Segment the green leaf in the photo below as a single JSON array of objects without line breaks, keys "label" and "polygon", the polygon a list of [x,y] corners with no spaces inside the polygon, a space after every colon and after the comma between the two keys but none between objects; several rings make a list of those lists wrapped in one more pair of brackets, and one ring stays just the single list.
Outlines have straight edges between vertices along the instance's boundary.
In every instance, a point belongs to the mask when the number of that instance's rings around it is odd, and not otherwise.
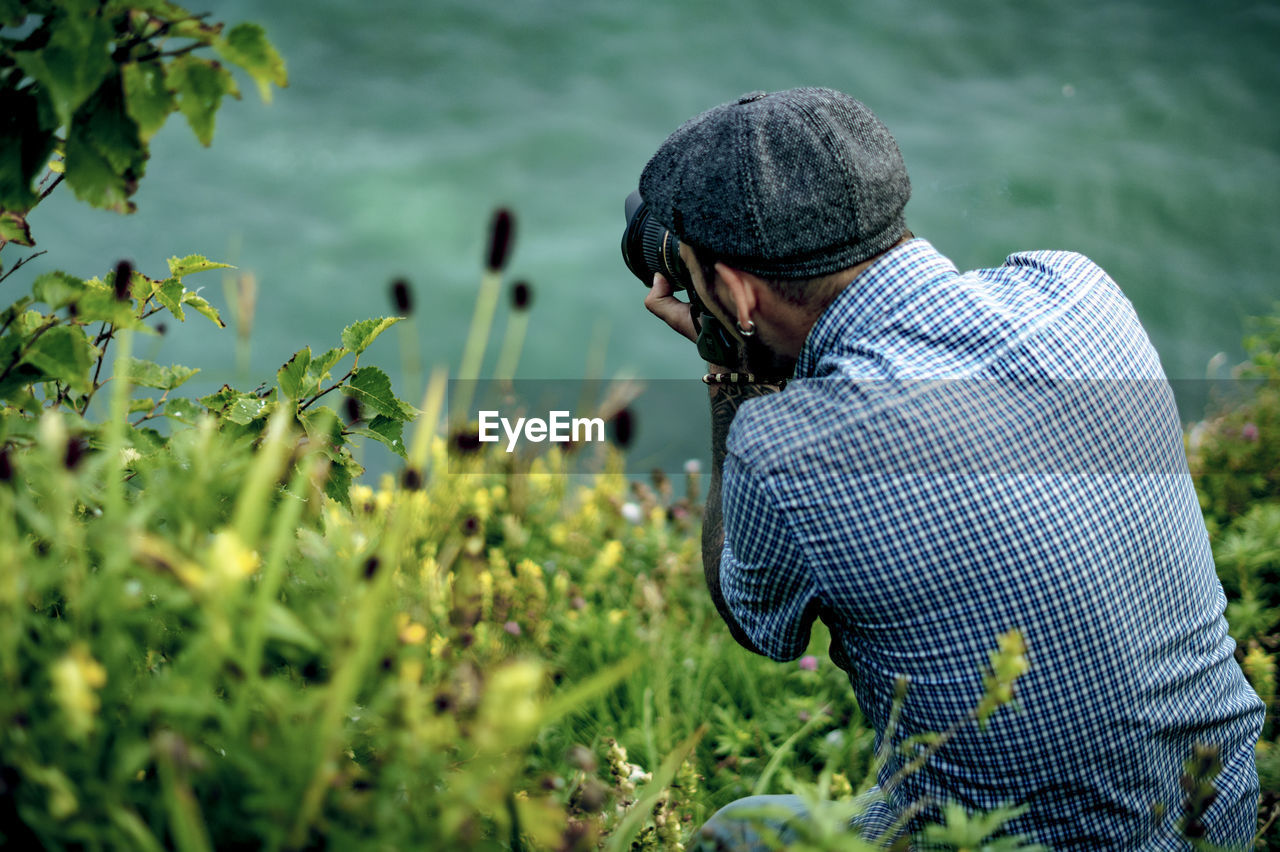
[{"label": "green leaf", "polygon": [[0,245],[5,241],[28,247],[34,246],[34,242],[31,236],[30,229],[25,217],[16,213],[5,211],[0,211]]},{"label": "green leaf", "polygon": [[11,55],[20,68],[40,83],[48,92],[60,124],[68,124],[76,111],[97,88],[111,70],[110,43],[113,36],[110,22],[95,14],[72,12],[52,19],[50,40],[44,47],[29,51],[14,51]]},{"label": "green leaf", "polygon": [[287,86],[287,74],[283,60],[267,39],[263,27],[252,23],[242,23],[232,28],[223,41],[215,42],[214,47],[223,58],[247,71],[257,84],[261,99],[269,104],[272,96],[271,84],[281,87]]},{"label": "green leaf", "polygon": [[[328,473],[324,486],[325,494],[344,508],[350,509],[350,491],[353,480],[353,473],[344,463],[337,461],[331,461],[329,466]],[[341,449],[346,452],[345,448]]]},{"label": "green leaf", "polygon": [[200,370],[180,365],[165,367],[153,362],[139,359],[130,359],[128,366],[130,381],[136,385],[164,390],[171,390],[180,386]]},{"label": "green leaf", "polygon": [[177,93],[178,107],[186,118],[198,140],[205,146],[211,145],[215,122],[215,115],[224,95],[240,96],[229,71],[212,61],[186,54],[173,60],[166,68],[167,85]]},{"label": "green leaf", "polygon": [[33,189],[33,181],[46,165],[55,144],[56,117],[42,122],[44,114],[53,110],[41,107],[42,91],[32,92],[30,88],[18,92],[7,86],[0,90],[0,139],[4,140],[0,147],[0,207],[15,213],[28,210],[40,200]]},{"label": "green leaf", "polygon": [[69,304],[80,300],[86,291],[86,282],[59,270],[39,275],[32,284],[32,294],[37,301],[45,303],[55,310],[65,307]]},{"label": "green leaf", "polygon": [[351,429],[352,433],[379,441],[401,457],[407,458],[403,437],[404,421],[379,415],[366,427]]},{"label": "green leaf", "polygon": [[252,395],[235,390],[225,383],[218,391],[200,398],[199,402],[208,409],[217,414],[224,414],[227,408],[239,399]]},{"label": "green leaf", "polygon": [[245,425],[265,417],[275,409],[275,404],[267,400],[250,395],[237,399],[226,413],[226,419],[240,425]]},{"label": "green leaf", "polygon": [[179,278],[169,278],[155,285],[153,293],[162,306],[168,310],[181,321],[185,321],[185,316],[182,307],[182,301],[185,290]]},{"label": "green leaf", "polygon": [[182,302],[190,306],[199,313],[209,319],[221,328],[225,328],[225,324],[221,319],[219,312],[206,300],[196,292],[188,290],[183,293]]},{"label": "green leaf", "polygon": [[309,438],[322,441],[327,446],[340,446],[344,441],[342,424],[336,412],[331,408],[323,406],[319,406],[302,413],[300,419]]},{"label": "green leaf", "polygon": [[140,137],[138,126],[125,110],[123,84],[118,74],[112,74],[105,79],[94,95],[77,110],[68,132],[65,165],[66,179],[78,198],[94,206],[124,213],[132,212],[135,206],[130,200],[145,169],[148,152]]},{"label": "green leaf", "polygon": [[[129,328],[153,335],[153,330],[143,324],[136,315],[133,302],[129,300],[116,300],[114,292],[114,271],[107,276],[109,284],[94,278],[84,282],[84,291],[77,304],[77,321],[81,323],[105,322],[120,328]],[[142,276],[135,271],[134,276],[131,280],[131,289],[137,292]]]},{"label": "green leaf", "polygon": [[317,652],[321,650],[321,644],[296,615],[280,603],[272,602],[267,611],[265,630],[267,638],[286,643],[296,645],[306,650]]},{"label": "green leaf", "polygon": [[277,374],[278,383],[283,394],[290,399],[299,399],[310,395],[316,391],[311,389],[314,385],[307,381],[307,369],[311,362],[311,354],[310,347],[305,347],[294,354],[286,364],[281,367]]},{"label": "green leaf", "polygon": [[129,402],[128,413],[137,413],[150,411],[155,405],[155,400],[148,397],[135,398]]},{"label": "green leaf", "polygon": [[23,357],[22,362],[38,369],[50,380],[56,380],[79,392],[87,392],[93,386],[90,374],[99,353],[89,342],[83,330],[78,326],[59,325],[51,328],[39,336]]},{"label": "green leaf", "polygon": [[219,269],[235,268],[229,264],[212,261],[201,255],[189,255],[183,258],[171,257],[167,261],[171,276],[180,279],[188,275],[203,271]]},{"label": "green leaf", "polygon": [[312,360],[307,372],[315,378],[318,383],[330,378],[329,372],[345,355],[349,354],[345,348],[332,348],[318,358]]},{"label": "green leaf", "polygon": [[342,333],[342,341],[345,348],[358,356],[385,330],[403,319],[398,317],[362,320],[348,326]]},{"label": "green leaf", "polygon": [[220,35],[224,25],[220,23],[209,24],[197,18],[186,17],[176,22],[170,30],[171,35],[178,38],[190,38],[207,45],[213,45]]},{"label": "green leaf", "polygon": [[188,425],[196,425],[202,416],[206,414],[206,409],[187,399],[181,398],[166,400],[163,414],[172,419]]},{"label": "green leaf", "polygon": [[141,141],[147,142],[164,124],[176,107],[173,95],[167,87],[163,65],[157,61],[127,63],[121,68],[128,115],[136,122]]},{"label": "green leaf", "polygon": [[378,414],[391,419],[403,421],[411,419],[414,412],[407,404],[395,397],[392,390],[389,377],[381,370],[375,367],[364,367],[355,370],[347,384],[341,387],[341,393],[355,399]]}]

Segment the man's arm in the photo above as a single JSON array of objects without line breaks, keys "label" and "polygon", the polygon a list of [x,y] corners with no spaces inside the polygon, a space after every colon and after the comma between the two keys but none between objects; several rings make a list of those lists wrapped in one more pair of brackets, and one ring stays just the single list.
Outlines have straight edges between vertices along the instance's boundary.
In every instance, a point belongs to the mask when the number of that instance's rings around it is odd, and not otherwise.
[{"label": "man's arm", "polygon": [[777,392],[781,387],[769,384],[726,384],[712,383],[710,388],[711,420],[711,477],[704,508],[702,532],[702,554],[705,580],[715,606],[735,639],[746,648],[762,653],[746,634],[728,608],[723,596],[720,580],[720,564],[724,541],[724,529],[722,511],[722,480],[727,438],[732,423],[740,406],[747,400]]}]

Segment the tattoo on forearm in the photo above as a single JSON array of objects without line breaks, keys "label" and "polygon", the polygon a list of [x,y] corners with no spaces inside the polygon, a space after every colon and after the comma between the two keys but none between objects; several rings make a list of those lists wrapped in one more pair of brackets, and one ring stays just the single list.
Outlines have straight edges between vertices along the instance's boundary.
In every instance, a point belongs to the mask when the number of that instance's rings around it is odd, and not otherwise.
[{"label": "tattoo on forearm", "polygon": [[721,592],[719,573],[724,537],[722,510],[722,477],[728,432],[739,408],[747,400],[771,394],[781,389],[778,385],[753,384],[749,385],[714,385],[711,396],[711,420],[712,456],[711,477],[704,510],[702,533],[702,551],[705,580],[717,609],[728,625],[736,640],[749,649],[755,645],[744,634],[728,610]]}]

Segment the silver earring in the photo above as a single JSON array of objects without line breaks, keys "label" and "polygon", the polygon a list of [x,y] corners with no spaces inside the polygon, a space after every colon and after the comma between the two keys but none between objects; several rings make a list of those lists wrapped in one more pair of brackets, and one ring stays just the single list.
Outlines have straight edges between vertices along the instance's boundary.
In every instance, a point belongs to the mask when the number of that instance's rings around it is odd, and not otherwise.
[{"label": "silver earring", "polygon": [[741,320],[737,321],[737,326],[741,334],[745,337],[753,336],[756,332],[756,326],[753,320],[748,319],[745,328]]}]

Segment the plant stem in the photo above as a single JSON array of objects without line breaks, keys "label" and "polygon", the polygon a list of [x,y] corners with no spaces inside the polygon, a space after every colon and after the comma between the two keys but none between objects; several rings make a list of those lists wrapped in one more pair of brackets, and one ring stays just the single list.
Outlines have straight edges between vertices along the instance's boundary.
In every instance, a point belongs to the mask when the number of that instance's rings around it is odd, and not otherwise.
[{"label": "plant stem", "polygon": [[500,293],[501,273],[496,270],[486,270],[482,278],[459,370],[458,404],[454,419],[465,423],[469,418],[468,413],[480,370]]}]

